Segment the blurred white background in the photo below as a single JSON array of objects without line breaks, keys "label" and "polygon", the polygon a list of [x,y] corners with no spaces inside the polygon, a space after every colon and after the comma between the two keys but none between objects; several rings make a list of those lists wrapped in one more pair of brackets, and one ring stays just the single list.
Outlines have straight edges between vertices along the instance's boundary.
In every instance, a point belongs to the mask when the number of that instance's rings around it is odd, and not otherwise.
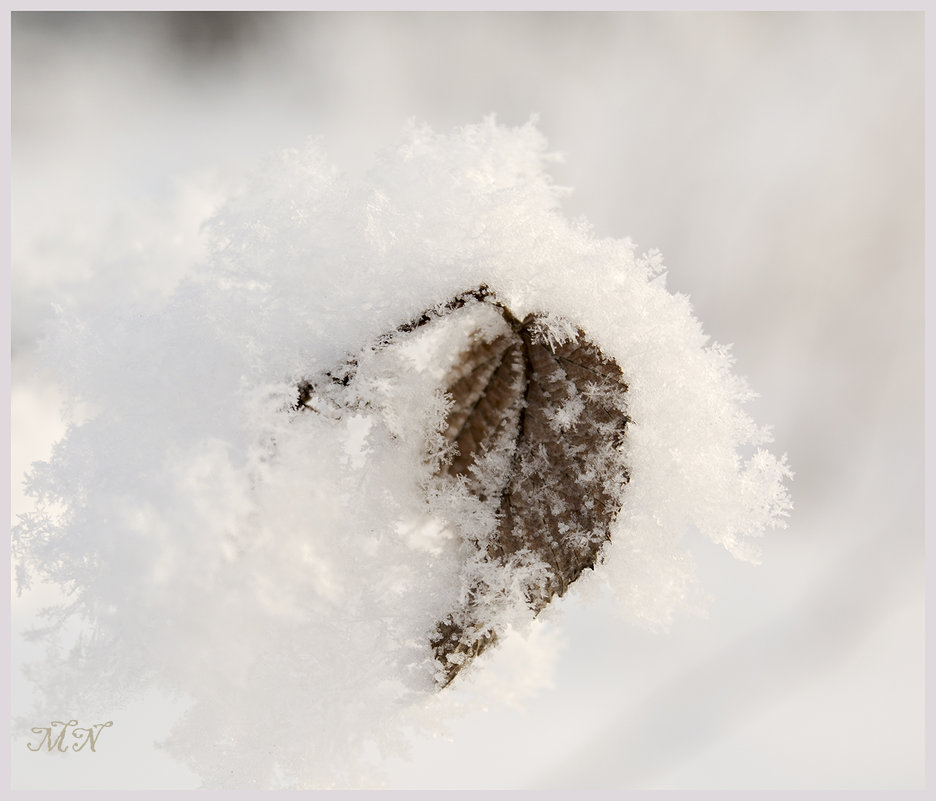
[{"label": "blurred white background", "polygon": [[[271,153],[319,135],[339,165],[351,172],[367,167],[375,151],[396,141],[405,120],[415,118],[443,132],[492,114],[511,126],[539,114],[539,127],[566,162],[555,167],[556,182],[574,189],[564,208],[591,221],[599,233],[663,251],[672,290],[687,293],[708,334],[734,346],[738,370],[762,396],[748,407],[757,422],[774,424],[776,453],[787,452],[795,473],[791,527],[763,539],[763,565],[740,564],[702,539],[690,540],[703,586],[711,595],[707,617],[681,617],[668,633],[649,633],[619,619],[609,603],[570,600],[558,624],[564,645],[551,686],[520,707],[474,710],[452,726],[453,741],[419,741],[411,760],[392,763],[388,784],[399,787],[922,789],[924,753],[923,318],[923,13],[56,13],[13,13],[12,503],[14,516],[28,507],[19,482],[32,460],[45,459],[62,431],[55,388],[36,373],[36,342],[54,304],[91,313],[102,292],[166,292],[202,254],[198,227],[230,181]],[[198,780],[152,747],[173,719],[162,699],[143,699],[121,714],[122,734],[92,760],[46,760],[13,742],[14,787],[191,787]],[[14,713],[27,710],[30,688],[18,666],[38,653],[18,636],[48,597],[39,591],[13,599]]]}]

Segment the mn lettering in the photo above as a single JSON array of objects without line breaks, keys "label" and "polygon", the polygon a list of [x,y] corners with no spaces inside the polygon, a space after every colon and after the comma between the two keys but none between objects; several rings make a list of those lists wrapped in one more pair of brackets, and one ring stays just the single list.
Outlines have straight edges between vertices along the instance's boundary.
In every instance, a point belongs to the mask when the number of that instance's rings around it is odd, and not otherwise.
[{"label": "mn lettering", "polygon": [[67,722],[61,721],[52,721],[49,727],[35,727],[31,729],[32,733],[40,736],[39,744],[27,743],[27,748],[32,751],[41,751],[45,745],[47,752],[57,751],[66,752],[70,749],[77,752],[89,746],[91,751],[95,752],[98,739],[105,728],[113,727],[113,722],[98,723],[88,727],[78,727],[78,721],[73,719]]}]

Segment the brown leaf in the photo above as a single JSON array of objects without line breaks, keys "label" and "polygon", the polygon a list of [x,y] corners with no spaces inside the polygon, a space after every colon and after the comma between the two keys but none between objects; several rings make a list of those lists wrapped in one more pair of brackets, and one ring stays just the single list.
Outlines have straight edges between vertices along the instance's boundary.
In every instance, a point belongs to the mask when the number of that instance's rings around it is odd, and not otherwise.
[{"label": "brown leaf", "polygon": [[[528,604],[536,614],[555,596],[561,596],[586,568],[593,568],[621,504],[621,490],[629,478],[619,454],[627,419],[624,400],[626,389],[621,369],[578,330],[571,339],[551,347],[539,330],[546,322],[535,314],[520,322],[503,308],[510,330],[490,342],[478,342],[463,353],[447,383],[453,403],[447,421],[446,438],[456,446],[455,456],[444,469],[452,477],[462,477],[472,492],[483,501],[496,492],[498,525],[491,539],[483,545],[488,561],[504,564],[515,554],[531,554],[547,565],[544,577],[524,588]],[[496,641],[496,632],[485,626],[478,611],[488,588],[479,582],[470,588],[465,606],[443,619],[430,643],[442,669],[440,684],[445,687],[472,658]],[[482,456],[506,448],[511,450],[510,470],[483,471]]]},{"label": "brown leaf", "polygon": [[[501,333],[485,338],[475,331],[467,348],[458,356],[445,384],[452,401],[443,438],[452,446],[451,459],[443,462],[439,472],[453,481],[461,481],[480,502],[496,504],[496,525],[486,538],[476,540],[478,562],[508,570],[511,564],[538,565],[540,569],[529,571],[523,590],[528,607],[537,615],[555,596],[562,596],[585,569],[594,567],[622,503],[622,492],[630,477],[620,454],[627,421],[625,394],[627,387],[620,367],[579,330],[555,342],[545,315],[531,315],[520,321],[483,286],[461,295],[380,338],[377,348],[391,343],[398,334],[409,332],[473,302],[493,303],[504,319]],[[429,643],[441,667],[437,683],[446,687],[466,664],[496,641],[498,635],[484,611],[499,591],[483,578],[467,574],[464,605],[442,617]],[[353,359],[318,381],[301,381],[296,408],[318,410],[315,399],[332,394],[330,388],[346,387],[353,378],[357,363]]]}]

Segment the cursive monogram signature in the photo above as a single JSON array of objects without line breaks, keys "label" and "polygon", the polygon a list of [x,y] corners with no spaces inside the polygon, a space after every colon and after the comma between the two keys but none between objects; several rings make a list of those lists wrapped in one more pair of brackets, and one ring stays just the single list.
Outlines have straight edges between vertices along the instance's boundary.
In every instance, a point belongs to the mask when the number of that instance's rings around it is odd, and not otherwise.
[{"label": "cursive monogram signature", "polygon": [[[48,751],[56,751],[67,752],[70,744],[73,751],[80,751],[89,745],[91,751],[95,752],[98,739],[104,729],[113,726],[113,721],[94,724],[88,727],[79,727],[77,720],[73,719],[67,722],[61,721],[52,721],[49,727],[34,727],[30,730],[37,735],[42,735],[37,746],[27,742],[27,748],[32,751],[40,751],[45,744]],[[66,741],[66,735],[70,732],[76,742]]]}]

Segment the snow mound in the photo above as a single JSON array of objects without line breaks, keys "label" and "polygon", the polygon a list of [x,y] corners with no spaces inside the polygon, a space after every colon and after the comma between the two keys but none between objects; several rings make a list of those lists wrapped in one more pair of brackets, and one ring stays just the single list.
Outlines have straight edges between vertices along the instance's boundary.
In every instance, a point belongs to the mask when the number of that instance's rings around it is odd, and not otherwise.
[{"label": "snow mound", "polygon": [[[455,484],[436,481],[449,402],[440,383],[459,347],[485,320],[454,314],[381,348],[380,337],[471,288],[486,285],[515,316],[540,315],[543,338],[558,344],[579,328],[624,374],[629,422],[620,455],[630,475],[608,544],[589,581],[608,585],[632,617],[664,626],[685,603],[693,570],[679,539],[692,526],[742,559],[757,558],[751,539],[782,523],[791,505],[784,483],[791,470],[764,448],[771,437],[741,410],[751,391],[732,371],[728,349],[709,343],[686,298],[669,293],[659,253],[638,257],[631,241],[598,239],[584,222],[569,222],[559,210],[564,191],[549,178],[550,153],[534,123],[511,130],[490,119],[443,136],[413,123],[360,180],[339,173],[316,142],[269,160],[207,225],[211,259],[193,268],[168,299],[98,298],[94,316],[62,313],[45,341],[45,360],[74,407],[90,410],[27,479],[37,506],[13,532],[21,587],[33,577],[61,585],[71,594],[64,618],[84,621],[83,633],[36,670],[40,683],[77,703],[108,705],[155,686],[188,699],[190,708],[164,746],[195,769],[208,787],[348,787],[378,782],[379,754],[404,752],[411,731],[436,731],[457,709],[457,692],[436,690],[430,633],[465,591],[466,532],[490,530],[493,512]],[[488,582],[506,584],[489,622],[510,641],[535,643],[534,619],[516,580],[486,566]],[[353,403],[324,396],[314,414],[296,414],[297,386],[334,368],[357,358]],[[552,415],[557,438],[583,414],[574,399]],[[458,679],[477,680],[488,664],[483,655]],[[512,649],[530,659],[535,645]]]}]

